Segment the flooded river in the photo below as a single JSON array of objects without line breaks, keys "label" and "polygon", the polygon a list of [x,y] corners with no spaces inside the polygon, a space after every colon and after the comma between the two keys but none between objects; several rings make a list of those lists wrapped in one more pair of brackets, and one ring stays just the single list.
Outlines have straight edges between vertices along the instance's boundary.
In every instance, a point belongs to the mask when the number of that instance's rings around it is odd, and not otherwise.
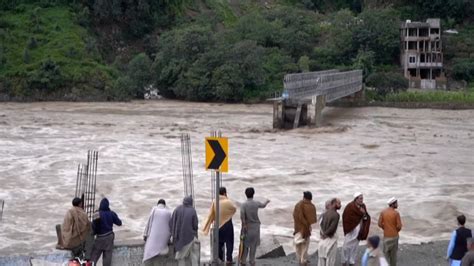
[{"label": "flooded river", "polygon": [[[356,191],[363,191],[368,209],[373,218],[372,233],[380,233],[376,226],[377,218],[387,199],[393,196],[398,197],[404,227],[401,233],[401,242],[409,243],[449,238],[449,233],[456,225],[455,216],[461,212],[467,215],[469,224],[474,223],[474,110],[458,111],[421,109],[361,108],[352,109],[326,108],[324,114],[325,127],[317,129],[304,128],[290,131],[272,131],[272,107],[268,105],[230,105],[166,101],[127,103],[56,103],[0,104],[0,199],[6,200],[3,219],[0,223],[0,255],[49,251],[54,249],[56,239],[54,225],[61,223],[74,195],[77,164],[85,162],[88,149],[98,149],[99,155],[97,193],[108,197],[112,207],[123,220],[123,226],[116,229],[116,241],[140,239],[151,207],[161,198],[166,199],[169,206],[174,207],[181,202],[183,191],[179,133],[191,133],[197,210],[202,228],[211,199],[210,174],[204,170],[204,139],[212,129],[220,129],[229,139],[230,152],[229,173],[222,176],[230,198],[240,203],[245,200],[244,189],[249,186],[255,187],[257,199],[269,198],[271,202],[266,209],[261,210],[262,238],[274,236],[287,247],[291,244],[293,206],[302,196],[302,190],[311,190],[319,213],[327,199],[338,195],[345,205]],[[200,235],[203,242],[202,256],[208,256],[208,238]],[[237,234],[240,223],[237,215],[233,218]]]}]

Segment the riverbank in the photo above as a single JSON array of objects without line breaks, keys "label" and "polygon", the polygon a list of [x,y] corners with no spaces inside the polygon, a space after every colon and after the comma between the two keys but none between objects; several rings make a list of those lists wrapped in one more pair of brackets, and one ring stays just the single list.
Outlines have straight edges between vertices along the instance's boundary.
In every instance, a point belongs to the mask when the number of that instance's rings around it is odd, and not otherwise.
[{"label": "riverbank", "polygon": [[[445,255],[448,244],[448,241],[435,241],[421,244],[403,244],[399,246],[397,266],[429,266],[446,265]],[[279,258],[258,260],[257,265],[266,266],[281,266],[298,265],[295,254],[291,252],[288,256]],[[310,265],[317,265],[318,258],[317,251],[309,256]],[[361,245],[358,250],[358,258],[361,258],[365,250],[365,246]],[[341,249],[339,247],[336,265],[341,265],[340,259]]]},{"label": "riverbank", "polygon": [[329,103],[326,105],[333,107],[342,107],[346,108],[353,107],[379,107],[392,108],[415,109],[430,109],[453,110],[463,110],[474,109],[474,103],[463,103],[441,102],[396,102],[368,101],[357,101],[353,102],[347,101],[340,101],[336,102]]},{"label": "riverbank", "polygon": [[[398,266],[433,266],[446,264],[445,255],[448,241],[437,241],[433,242],[418,244],[403,244],[399,246],[398,261]],[[65,251],[54,251],[49,254],[37,255],[6,256],[0,257],[0,264],[7,266],[20,266],[61,265],[69,259],[69,252]],[[115,247],[113,257],[114,265],[142,265],[143,251],[143,242],[139,241],[123,243],[118,243]],[[295,254],[291,252],[288,256],[270,259],[257,259],[257,265],[266,266],[277,266],[298,265]],[[177,264],[170,254],[164,257],[160,260],[162,265],[173,265]],[[316,251],[309,257],[310,265],[317,265],[318,255]],[[357,258],[361,258],[366,246],[360,245],[358,250],[359,254]],[[340,265],[340,253],[341,248],[339,248],[336,265]],[[201,260],[201,266],[208,261]],[[234,256],[238,251],[234,249]],[[287,250],[288,254],[292,250]]]}]

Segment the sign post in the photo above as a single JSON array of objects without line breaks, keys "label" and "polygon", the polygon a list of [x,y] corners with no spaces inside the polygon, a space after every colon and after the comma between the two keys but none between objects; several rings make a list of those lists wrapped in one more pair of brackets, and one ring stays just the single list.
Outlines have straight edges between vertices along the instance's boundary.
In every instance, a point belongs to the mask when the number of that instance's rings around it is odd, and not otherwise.
[{"label": "sign post", "polygon": [[215,216],[213,232],[212,247],[212,265],[219,265],[218,259],[219,237],[219,231],[220,219],[219,215],[220,211],[219,200],[219,195],[221,176],[221,172],[228,172],[228,138],[221,138],[221,133],[212,132],[212,137],[205,138],[206,156],[206,162],[205,164],[206,170],[210,170],[215,171],[215,193],[214,197],[215,207]]}]

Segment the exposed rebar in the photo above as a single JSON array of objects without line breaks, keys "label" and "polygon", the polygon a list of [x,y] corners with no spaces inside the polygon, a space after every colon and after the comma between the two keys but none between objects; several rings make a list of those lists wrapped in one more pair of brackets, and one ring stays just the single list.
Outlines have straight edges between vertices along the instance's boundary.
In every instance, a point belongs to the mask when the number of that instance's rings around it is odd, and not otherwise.
[{"label": "exposed rebar", "polygon": [[[184,196],[191,196],[194,200],[194,188],[193,181],[192,156],[191,145],[190,134],[184,132],[181,136],[181,148],[182,162],[183,178],[184,192]],[[193,200],[193,206],[195,204]]]},{"label": "exposed rebar", "polygon": [[84,210],[87,214],[90,220],[92,220],[94,212],[95,205],[96,183],[98,159],[98,151],[89,150],[87,154],[87,164],[79,164],[77,173],[76,184],[75,196],[81,198],[83,202],[83,206]]}]

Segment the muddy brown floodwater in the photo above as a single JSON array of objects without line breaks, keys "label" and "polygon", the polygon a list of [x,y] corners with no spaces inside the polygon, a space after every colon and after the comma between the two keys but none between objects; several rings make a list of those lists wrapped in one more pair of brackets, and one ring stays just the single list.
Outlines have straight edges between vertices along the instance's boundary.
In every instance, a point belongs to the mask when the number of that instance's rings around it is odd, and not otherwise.
[{"label": "muddy brown floodwater", "polygon": [[[376,226],[378,214],[385,206],[386,200],[393,196],[398,197],[404,227],[401,233],[401,243],[411,243],[448,238],[450,231],[456,226],[455,215],[465,212],[470,222],[474,217],[473,200],[474,180],[474,110],[456,111],[420,109],[362,108],[326,108],[324,114],[325,127],[317,129],[304,128],[288,131],[272,131],[272,107],[268,105],[243,105],[192,103],[172,101],[138,102],[126,103],[0,103],[0,198],[5,200],[3,219],[0,223],[0,255],[53,250],[56,241],[54,225],[61,222],[74,194],[77,164],[85,161],[87,149],[97,149],[99,153],[97,193],[108,197],[112,207],[123,220],[123,227],[116,228],[117,240],[140,239],[151,207],[161,198],[166,199],[169,206],[175,207],[181,202],[183,191],[179,133],[186,132],[191,134],[195,179],[196,205],[201,225],[207,215],[211,197],[210,174],[204,170],[204,139],[212,129],[220,129],[229,139],[230,151],[229,172],[222,177],[231,199],[241,203],[245,200],[244,189],[249,186],[255,187],[257,200],[267,198],[272,201],[267,208],[260,211],[263,238],[274,236],[288,248],[292,245],[292,207],[302,196],[302,190],[312,190],[319,214],[326,200],[334,196],[340,197],[345,205],[356,191],[363,191],[369,213],[373,216],[372,233],[381,233]],[[200,234],[203,243],[202,256],[209,257],[208,238]],[[240,225],[238,213],[234,218],[236,236]]]}]

